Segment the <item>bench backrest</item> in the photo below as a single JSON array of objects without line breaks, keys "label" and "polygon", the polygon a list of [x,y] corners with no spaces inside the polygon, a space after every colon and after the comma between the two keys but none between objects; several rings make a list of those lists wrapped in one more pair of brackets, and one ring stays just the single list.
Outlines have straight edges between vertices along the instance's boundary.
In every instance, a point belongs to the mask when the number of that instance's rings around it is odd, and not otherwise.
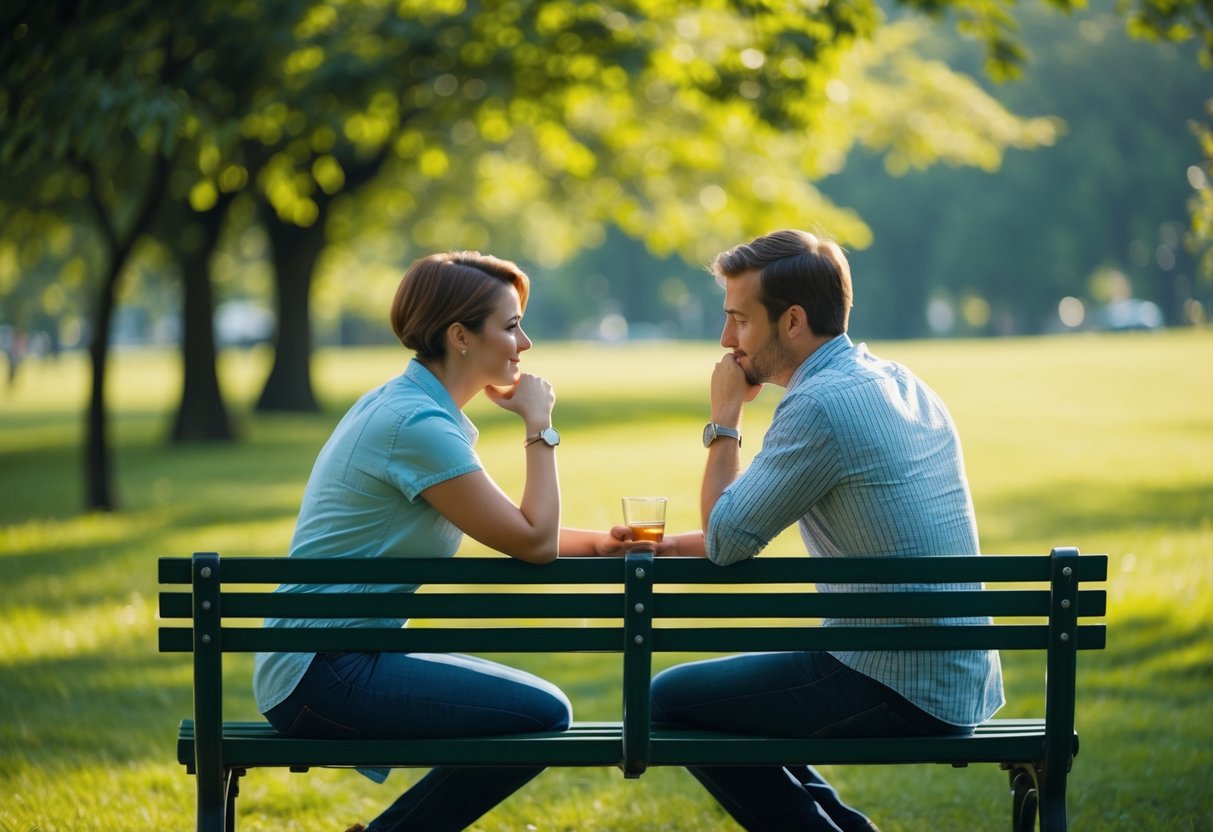
[{"label": "bench backrest", "polygon": [[[1105,646],[1105,625],[1088,621],[1106,614],[1106,591],[1080,588],[1081,583],[1106,581],[1107,557],[1057,548],[1049,555],[887,558],[762,557],[724,569],[701,559],[655,558],[649,553],[634,553],[625,558],[574,558],[539,567],[503,557],[439,559],[394,558],[356,559],[221,558],[213,552],[160,560],[160,584],[186,587],[160,593],[160,650],[194,653],[195,729],[199,738],[221,730],[222,653],[264,651],[541,652],[608,651],[624,653],[623,703],[625,774],[644,769],[649,737],[649,688],[653,652],[729,652],[822,649],[1034,649],[1047,651],[1046,718],[1065,739],[1067,765],[1073,725],[1076,652]],[[422,627],[260,627],[266,617],[316,619],[411,618]],[[421,592],[273,592],[279,583],[350,586],[364,584],[423,585]],[[820,618],[908,619],[883,626],[811,626]],[[994,617],[994,624],[940,627],[925,619],[942,616]],[[814,584],[856,584],[855,592],[814,592]],[[960,583],[984,583],[982,591],[939,588]]]}]

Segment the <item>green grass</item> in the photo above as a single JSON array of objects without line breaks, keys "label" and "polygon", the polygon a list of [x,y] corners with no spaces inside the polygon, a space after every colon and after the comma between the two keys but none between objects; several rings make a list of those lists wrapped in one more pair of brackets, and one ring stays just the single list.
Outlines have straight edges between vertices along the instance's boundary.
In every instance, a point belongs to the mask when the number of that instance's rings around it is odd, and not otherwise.
[{"label": "green grass", "polygon": [[[164,442],[177,394],[177,358],[167,354],[122,353],[113,362],[110,392],[121,512],[104,516],[80,514],[80,441],[88,371],[80,356],[25,366],[15,388],[0,391],[0,773],[0,831],[183,830],[192,824],[193,782],[174,761],[173,728],[190,707],[188,663],[155,651],[155,558],[205,548],[231,554],[281,555],[311,461],[343,409],[362,391],[401,369],[403,353],[390,351],[323,352],[314,365],[323,414],[257,417],[248,411],[268,360],[259,352],[225,355],[221,375],[246,441],[233,445],[170,447]],[[1070,813],[1075,830],[1198,830],[1213,825],[1213,333],[876,344],[876,353],[908,363],[944,396],[960,427],[986,552],[1042,552],[1057,544],[1111,554],[1109,650],[1081,656],[1078,721],[1083,745],[1071,778]],[[709,344],[606,347],[540,344],[528,357],[529,369],[547,375],[557,386],[565,523],[600,528],[617,521],[620,494],[640,492],[668,495],[671,528],[696,527],[707,377],[720,350]],[[481,820],[480,830],[692,830],[736,828],[684,771],[657,770],[632,783],[613,770],[572,769],[548,772]],[[829,768],[833,781],[886,830],[1005,830],[1009,805],[1004,775],[994,767],[915,767]],[[332,830],[372,816],[418,774],[399,771],[381,788],[350,772],[319,771],[300,776],[260,769],[244,780],[242,830]],[[510,658],[553,679],[569,691],[581,719],[610,718],[617,708],[613,664],[597,657],[518,657]],[[490,472],[512,495],[520,493],[521,427],[514,418],[479,401],[469,409],[482,430],[479,450]],[[1042,706],[1037,665],[1007,654],[1008,716],[1033,714]],[[248,689],[249,661],[229,659],[228,717],[256,718]],[[769,390],[748,410],[745,452],[752,454],[781,391]],[[802,551],[792,531],[772,544],[772,554]]]}]

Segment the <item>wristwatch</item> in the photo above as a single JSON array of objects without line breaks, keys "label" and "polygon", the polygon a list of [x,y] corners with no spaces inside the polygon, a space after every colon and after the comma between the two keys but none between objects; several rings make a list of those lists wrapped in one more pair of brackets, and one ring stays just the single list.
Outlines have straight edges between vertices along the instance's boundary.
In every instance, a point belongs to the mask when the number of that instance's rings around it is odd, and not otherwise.
[{"label": "wristwatch", "polygon": [[736,439],[740,448],[741,442],[741,436],[738,430],[709,422],[705,427],[703,433],[703,443],[705,448],[708,448],[717,438],[722,436],[729,437]]},{"label": "wristwatch", "polygon": [[550,426],[531,436],[528,436],[524,442],[524,447],[528,447],[531,445],[541,441],[552,447],[557,446],[560,442],[560,438],[559,434],[555,428]]}]

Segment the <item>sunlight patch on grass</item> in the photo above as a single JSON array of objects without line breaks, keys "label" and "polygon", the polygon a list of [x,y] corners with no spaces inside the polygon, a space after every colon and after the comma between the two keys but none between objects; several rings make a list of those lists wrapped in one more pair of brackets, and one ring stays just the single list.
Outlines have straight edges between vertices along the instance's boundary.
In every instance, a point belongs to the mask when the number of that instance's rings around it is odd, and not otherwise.
[{"label": "sunlight patch on grass", "polygon": [[113,650],[117,644],[141,637],[149,645],[154,642],[153,628],[156,617],[156,598],[147,598],[133,591],[122,603],[103,603],[79,607],[50,616],[38,607],[13,606],[3,611],[7,627],[0,631],[0,664],[16,664],[33,660],[55,660],[79,654]]}]

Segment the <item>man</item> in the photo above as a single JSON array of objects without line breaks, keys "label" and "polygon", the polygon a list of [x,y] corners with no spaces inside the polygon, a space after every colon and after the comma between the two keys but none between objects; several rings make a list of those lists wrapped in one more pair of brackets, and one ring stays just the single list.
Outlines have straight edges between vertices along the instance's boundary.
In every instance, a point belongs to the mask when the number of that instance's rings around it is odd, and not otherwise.
[{"label": "man", "polygon": [[[840,247],[806,232],[785,229],[719,255],[711,269],[725,288],[723,345],[727,350],[711,377],[711,419],[703,434],[708,456],[700,499],[705,532],[676,535],[663,555],[704,555],[721,566],[753,557],[786,527],[797,522],[808,552],[815,556],[978,556],[977,529],[956,429],[942,401],[920,380],[899,364],[878,359],[846,335],[852,293],[849,266]],[[991,651],[807,652],[738,655],[678,666],[659,674],[653,681],[653,721],[742,733],[789,737],[966,734],[1004,703],[998,654]],[[870,819],[846,805],[812,767],[704,767],[691,770],[728,812],[747,830],[876,830]],[[756,457],[744,472],[740,471],[741,413],[766,382],[787,388]],[[864,588],[822,585],[820,591]],[[939,618],[934,623],[955,623],[963,619]],[[844,623],[877,623],[853,618]]]}]

